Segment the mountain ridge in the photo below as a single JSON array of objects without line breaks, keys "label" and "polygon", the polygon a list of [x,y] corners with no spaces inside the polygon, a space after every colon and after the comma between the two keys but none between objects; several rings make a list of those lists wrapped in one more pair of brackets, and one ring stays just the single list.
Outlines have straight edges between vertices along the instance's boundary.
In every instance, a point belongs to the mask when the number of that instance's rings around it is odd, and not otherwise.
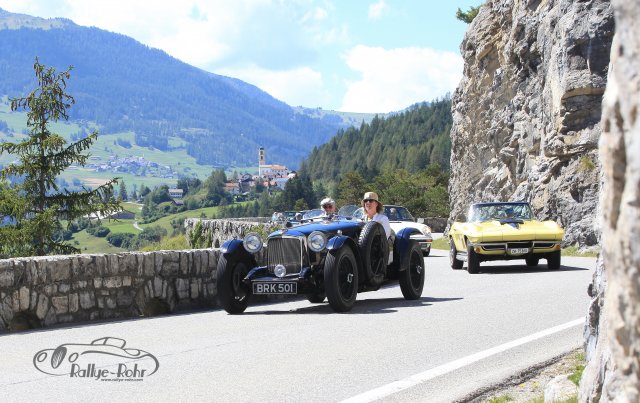
[{"label": "mountain ridge", "polygon": [[70,118],[97,122],[103,135],[131,130],[136,132],[136,144],[164,149],[170,137],[179,137],[187,142],[187,152],[200,163],[215,166],[255,166],[255,150],[262,146],[279,163],[295,168],[314,146],[325,143],[339,130],[349,126],[341,116],[334,114],[312,117],[295,109],[254,86],[235,78],[217,75],[187,64],[158,49],[151,48],[127,36],[92,27],[82,27],[67,19],[46,19],[13,13],[0,9],[0,93],[12,97],[23,96],[34,87],[31,68],[36,56],[43,64],[62,70],[74,65],[67,90],[77,100],[70,112]]}]

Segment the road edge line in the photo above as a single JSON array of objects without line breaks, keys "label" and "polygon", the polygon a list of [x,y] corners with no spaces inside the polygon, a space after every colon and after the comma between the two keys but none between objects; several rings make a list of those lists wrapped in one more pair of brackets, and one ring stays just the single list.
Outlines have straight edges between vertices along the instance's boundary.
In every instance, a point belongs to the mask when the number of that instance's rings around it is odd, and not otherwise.
[{"label": "road edge line", "polygon": [[453,371],[491,356],[559,332],[585,323],[585,318],[581,318],[514,340],[491,348],[456,360],[391,383],[382,386],[343,400],[341,403],[360,403],[371,402],[393,394],[412,387],[426,381]]}]

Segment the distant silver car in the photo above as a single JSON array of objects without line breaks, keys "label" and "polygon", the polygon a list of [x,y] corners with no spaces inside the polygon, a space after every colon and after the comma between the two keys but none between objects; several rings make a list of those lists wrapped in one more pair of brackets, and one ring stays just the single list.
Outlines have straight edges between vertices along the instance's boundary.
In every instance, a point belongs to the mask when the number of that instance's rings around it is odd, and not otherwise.
[{"label": "distant silver car", "polygon": [[[401,230],[408,227],[418,229],[421,234],[412,234],[411,239],[416,240],[420,246],[424,257],[429,256],[433,239],[431,229],[428,225],[417,223],[415,219],[411,214],[408,209],[402,206],[394,205],[384,205],[384,209],[383,213],[389,218],[391,228],[396,235]],[[364,216],[364,211],[362,207],[359,207],[353,213],[353,217],[361,220]]]}]

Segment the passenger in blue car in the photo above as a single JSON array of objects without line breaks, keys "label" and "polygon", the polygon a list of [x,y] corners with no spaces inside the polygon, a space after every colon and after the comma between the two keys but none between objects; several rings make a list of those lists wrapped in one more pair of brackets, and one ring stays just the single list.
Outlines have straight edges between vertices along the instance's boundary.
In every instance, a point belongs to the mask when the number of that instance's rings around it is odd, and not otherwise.
[{"label": "passenger in blue car", "polygon": [[327,197],[321,201],[320,205],[321,207],[324,211],[325,215],[330,216],[336,214],[336,203],[334,199]]},{"label": "passenger in blue car", "polygon": [[387,238],[391,237],[391,229],[388,217],[382,213],[383,209],[383,205],[379,201],[377,193],[373,192],[366,192],[362,200],[362,206],[364,210],[365,214],[364,221],[376,221],[380,223],[384,228]]}]

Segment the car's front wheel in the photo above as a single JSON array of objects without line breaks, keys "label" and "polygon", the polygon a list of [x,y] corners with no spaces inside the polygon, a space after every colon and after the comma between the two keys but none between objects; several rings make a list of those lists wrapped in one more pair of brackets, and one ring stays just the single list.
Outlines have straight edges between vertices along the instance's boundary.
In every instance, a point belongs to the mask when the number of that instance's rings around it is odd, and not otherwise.
[{"label": "car's front wheel", "polygon": [[467,270],[469,274],[475,274],[479,272],[480,264],[480,258],[479,254],[474,251],[473,246],[469,245],[467,249]]},{"label": "car's front wheel", "polygon": [[358,286],[358,270],[353,251],[348,246],[344,246],[336,251],[332,251],[325,257],[324,272],[324,278],[325,290],[328,301],[333,310],[337,312],[345,312],[350,310],[354,305],[356,298]]},{"label": "car's front wheel", "polygon": [[561,251],[557,250],[559,251],[552,252],[547,255],[547,265],[549,270],[557,270],[560,268],[561,264]]},{"label": "car's front wheel", "polygon": [[405,299],[410,300],[415,300],[420,298],[423,290],[425,278],[425,268],[424,261],[419,244],[412,242],[407,258],[408,266],[404,270],[399,273],[399,282],[402,293]]},{"label": "car's front wheel", "polygon": [[454,243],[453,239],[450,238],[449,241],[450,248],[449,255],[450,265],[453,270],[458,270],[462,269],[463,265],[463,261],[458,259],[457,256],[457,250]]},{"label": "car's front wheel", "polygon": [[246,260],[239,258],[220,256],[217,267],[217,274],[216,272],[218,300],[221,306],[226,311],[231,314],[236,314],[244,312],[248,305],[250,294],[248,287],[242,281],[249,270],[249,264]]},{"label": "car's front wheel", "polygon": [[539,257],[535,256],[529,256],[525,258],[526,264],[527,266],[534,267],[538,265],[539,261]]}]

